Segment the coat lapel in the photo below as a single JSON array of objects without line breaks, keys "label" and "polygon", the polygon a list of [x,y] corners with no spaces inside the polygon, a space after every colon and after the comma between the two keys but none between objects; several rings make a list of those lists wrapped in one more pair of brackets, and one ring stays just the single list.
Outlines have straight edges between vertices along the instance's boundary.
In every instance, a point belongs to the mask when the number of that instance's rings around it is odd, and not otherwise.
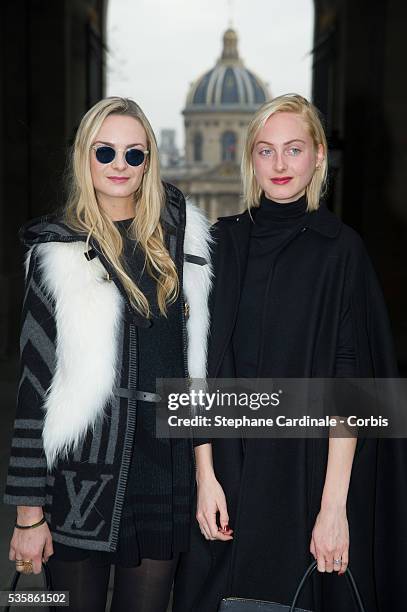
[{"label": "coat lapel", "polygon": [[209,358],[208,369],[210,378],[215,378],[218,374],[224,354],[232,334],[236,319],[242,286],[246,269],[252,221],[247,211],[241,215],[227,219],[225,223],[220,222],[218,227],[219,231],[216,237],[217,243],[215,247],[215,286],[211,298],[211,310],[212,320],[209,350]]}]

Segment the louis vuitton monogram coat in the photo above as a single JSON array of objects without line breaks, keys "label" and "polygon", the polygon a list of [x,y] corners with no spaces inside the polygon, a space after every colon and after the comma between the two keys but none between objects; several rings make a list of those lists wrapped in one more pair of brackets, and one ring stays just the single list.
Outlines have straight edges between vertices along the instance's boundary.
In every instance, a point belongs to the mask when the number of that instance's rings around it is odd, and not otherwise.
[{"label": "louis vuitton monogram coat", "polygon": [[[54,542],[90,550],[115,551],[134,439],[138,399],[144,399],[143,390],[137,389],[137,327],[150,324],[133,309],[122,286],[94,241],[86,248],[86,236],[77,234],[56,218],[44,217],[28,224],[22,231],[22,238],[28,249],[26,264],[26,287],[22,318],[21,349],[21,371],[16,414],[4,501],[16,505],[43,506]],[[208,321],[207,300],[210,288],[209,233],[207,221],[195,207],[188,203],[176,188],[166,184],[166,203],[161,219],[169,251],[177,267],[182,293],[179,310],[183,340],[184,377],[203,378],[206,374],[206,352]],[[173,448],[173,469],[177,470],[177,486],[174,490],[179,512],[191,514],[194,476],[192,441],[188,441],[186,458],[185,441],[175,441]]]}]

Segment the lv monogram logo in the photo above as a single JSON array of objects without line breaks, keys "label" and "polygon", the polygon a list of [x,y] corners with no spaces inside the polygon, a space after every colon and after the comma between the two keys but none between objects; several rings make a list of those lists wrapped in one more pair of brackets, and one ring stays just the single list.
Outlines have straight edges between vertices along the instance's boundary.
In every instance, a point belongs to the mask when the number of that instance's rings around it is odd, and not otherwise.
[{"label": "lv monogram logo", "polygon": [[80,480],[80,489],[76,491],[74,482],[75,472],[66,470],[61,472],[65,479],[71,508],[62,526],[58,526],[57,529],[64,532],[72,534],[79,534],[83,536],[97,536],[105,522],[103,518],[93,530],[81,530],[84,525],[91,511],[104,489],[108,481],[112,479],[113,475],[100,475],[100,481]]}]

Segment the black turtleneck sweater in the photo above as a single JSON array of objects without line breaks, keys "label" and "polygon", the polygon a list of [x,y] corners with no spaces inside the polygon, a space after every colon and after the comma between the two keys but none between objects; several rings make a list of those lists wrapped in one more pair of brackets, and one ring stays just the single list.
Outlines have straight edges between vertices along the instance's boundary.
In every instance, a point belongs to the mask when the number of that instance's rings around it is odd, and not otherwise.
[{"label": "black turtleneck sweater", "polygon": [[[263,193],[259,208],[252,210],[253,222],[246,271],[242,288],[237,319],[233,339],[236,378],[257,378],[258,363],[264,329],[267,324],[267,294],[277,256],[294,235],[307,225],[307,203],[305,195],[293,202],[280,204],[269,199]],[[349,377],[354,376],[355,359],[350,318],[346,312],[339,333],[336,363],[336,376]]]},{"label": "black turtleneck sweater", "polygon": [[298,231],[305,223],[307,204],[305,195],[295,202],[281,204],[270,200],[263,194],[260,201],[260,208],[251,210],[254,221],[252,227],[246,272],[242,289],[237,321],[233,339],[236,373],[237,378],[255,378],[257,374],[258,358],[262,330],[266,289],[278,253],[294,232]]}]

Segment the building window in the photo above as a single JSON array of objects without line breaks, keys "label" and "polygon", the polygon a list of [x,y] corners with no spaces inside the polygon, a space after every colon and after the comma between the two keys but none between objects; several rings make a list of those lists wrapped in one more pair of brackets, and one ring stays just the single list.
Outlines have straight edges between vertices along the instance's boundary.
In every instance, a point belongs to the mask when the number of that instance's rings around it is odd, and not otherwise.
[{"label": "building window", "polygon": [[223,133],[221,142],[222,148],[222,161],[236,161],[236,148],[237,142],[236,133],[229,131]]},{"label": "building window", "polygon": [[202,133],[197,131],[194,135],[193,144],[193,155],[194,161],[198,162],[202,161],[203,155],[202,156],[203,148],[203,140]]}]

